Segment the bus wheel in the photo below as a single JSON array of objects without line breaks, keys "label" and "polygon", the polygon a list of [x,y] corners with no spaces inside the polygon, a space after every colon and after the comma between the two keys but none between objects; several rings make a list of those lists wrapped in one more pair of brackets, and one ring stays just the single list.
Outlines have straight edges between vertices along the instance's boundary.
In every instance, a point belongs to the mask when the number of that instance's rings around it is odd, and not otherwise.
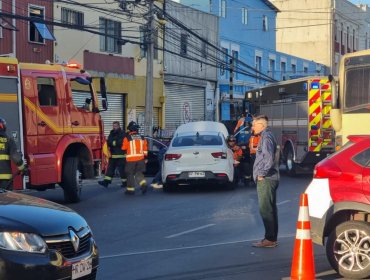
[{"label": "bus wheel", "polygon": [[290,146],[289,146],[286,153],[286,160],[285,165],[286,163],[286,169],[289,176],[295,176],[296,174],[296,163],[294,161],[294,157],[293,148]]},{"label": "bus wheel", "polygon": [[62,185],[64,192],[65,201],[68,202],[75,203],[80,201],[81,197],[81,187],[82,183],[81,174],[78,168],[78,165],[79,161],[77,157],[69,157],[65,159],[65,161],[63,167],[62,181]]}]

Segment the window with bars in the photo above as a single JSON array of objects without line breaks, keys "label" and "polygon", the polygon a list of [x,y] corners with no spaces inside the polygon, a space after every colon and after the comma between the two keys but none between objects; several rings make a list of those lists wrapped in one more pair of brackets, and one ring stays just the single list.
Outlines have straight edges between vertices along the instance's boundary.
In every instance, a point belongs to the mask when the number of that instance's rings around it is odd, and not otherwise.
[{"label": "window with bars", "polygon": [[100,32],[104,34],[105,35],[100,35],[100,51],[108,52],[113,53],[120,53],[122,52],[121,35],[121,22],[120,22],[109,20],[105,18],[100,17],[99,20]]},{"label": "window with bars", "polygon": [[188,37],[188,35],[184,33],[182,35],[181,33],[180,46],[180,54],[182,55],[186,55],[187,53]]},{"label": "window with bars", "polygon": [[226,18],[226,0],[220,0],[219,12],[219,16],[225,18]]},{"label": "window with bars", "polygon": [[263,26],[262,27],[263,31],[268,31],[268,18],[265,14],[263,17]]},{"label": "window with bars", "polygon": [[245,25],[247,25],[248,21],[248,9],[243,7],[242,10],[242,23]]},{"label": "window with bars", "polygon": [[[29,41],[32,42],[40,43],[44,43],[44,39],[41,35],[35,23],[31,20],[29,23]],[[31,6],[29,8],[29,16],[31,19],[34,18],[39,19],[37,18],[44,19],[44,8]]]},{"label": "window with bars", "polygon": [[67,24],[75,25],[80,26],[82,27],[84,24],[84,14],[81,12],[73,10],[66,8],[61,8],[61,22]]}]

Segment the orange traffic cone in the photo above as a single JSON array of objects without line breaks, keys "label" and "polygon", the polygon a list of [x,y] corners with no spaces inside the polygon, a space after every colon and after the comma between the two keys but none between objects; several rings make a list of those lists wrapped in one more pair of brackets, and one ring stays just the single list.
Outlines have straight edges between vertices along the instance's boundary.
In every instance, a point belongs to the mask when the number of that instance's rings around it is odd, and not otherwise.
[{"label": "orange traffic cone", "polygon": [[291,280],[311,280],[315,279],[314,257],[313,252],[313,245],[310,232],[311,227],[309,217],[308,202],[308,198],[307,194],[302,194],[300,198],[300,206],[298,219],[297,226],[296,238],[294,248],[292,264],[291,275]]}]

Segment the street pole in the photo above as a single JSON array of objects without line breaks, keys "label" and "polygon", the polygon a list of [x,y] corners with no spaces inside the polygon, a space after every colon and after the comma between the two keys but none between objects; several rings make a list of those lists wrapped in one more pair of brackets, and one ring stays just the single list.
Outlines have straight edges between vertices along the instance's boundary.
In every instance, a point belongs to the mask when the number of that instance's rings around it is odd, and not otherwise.
[{"label": "street pole", "polygon": [[146,88],[145,103],[144,132],[146,136],[152,137],[153,131],[152,132],[153,124],[153,67],[154,45],[153,41],[154,27],[154,0],[149,0],[149,7],[148,18],[146,42],[147,46],[147,58],[146,81]]}]

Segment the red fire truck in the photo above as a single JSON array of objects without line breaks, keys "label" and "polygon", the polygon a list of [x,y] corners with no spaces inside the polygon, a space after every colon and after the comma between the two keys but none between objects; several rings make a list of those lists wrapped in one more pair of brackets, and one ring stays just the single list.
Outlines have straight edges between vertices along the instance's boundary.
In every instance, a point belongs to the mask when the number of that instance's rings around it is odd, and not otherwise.
[{"label": "red fire truck", "polygon": [[289,175],[295,175],[297,171],[307,169],[312,171],[315,164],[334,151],[334,132],[330,117],[332,90],[330,81],[324,77],[307,77],[297,79],[274,83],[262,88],[255,89],[246,93],[246,99],[252,101],[259,114],[264,114],[268,116],[269,120],[269,124],[282,149],[282,157]]},{"label": "red fire truck", "polygon": [[[100,171],[102,159],[102,147],[104,139],[103,123],[99,111],[107,109],[107,103],[104,80],[100,78],[101,105],[99,105],[98,95],[94,89],[92,77],[82,69],[62,65],[19,63],[16,58],[2,57],[0,61],[0,116],[7,120],[7,134],[13,137],[19,149],[23,154],[30,171],[28,177],[14,176],[14,190],[30,189],[43,190],[54,187],[57,183],[63,188],[66,201],[77,203],[80,199],[82,180],[86,178],[92,178]],[[74,106],[73,98],[73,92],[82,92],[88,95],[85,106],[81,107]]]}]

